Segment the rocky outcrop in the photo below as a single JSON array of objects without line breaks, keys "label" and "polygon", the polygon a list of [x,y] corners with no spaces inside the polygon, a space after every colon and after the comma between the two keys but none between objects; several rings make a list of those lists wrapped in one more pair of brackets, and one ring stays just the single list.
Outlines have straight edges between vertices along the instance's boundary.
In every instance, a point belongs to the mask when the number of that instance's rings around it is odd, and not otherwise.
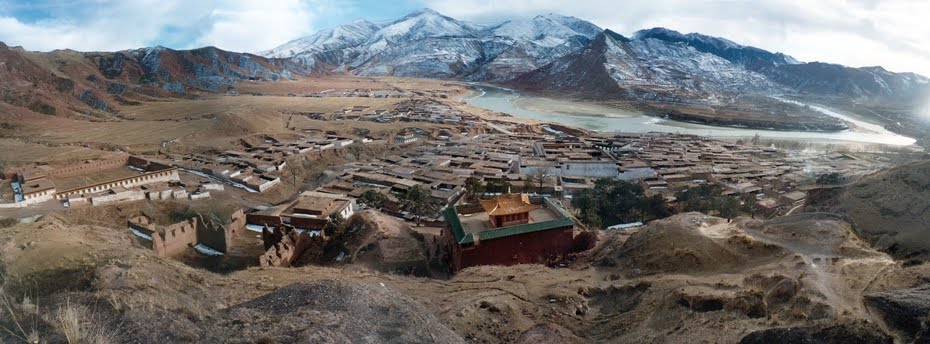
[{"label": "rocky outcrop", "polygon": [[109,106],[108,102],[104,100],[97,96],[94,92],[90,90],[86,90],[77,97],[83,102],[92,108],[98,110],[102,110],[108,112],[112,112],[112,110]]},{"label": "rocky outcrop", "polygon": [[864,303],[871,309],[881,315],[887,325],[902,334],[904,338],[911,340],[920,336],[930,339],[926,332],[928,328],[928,316],[930,316],[930,284],[914,288],[869,294],[864,297]]},{"label": "rocky outcrop", "polygon": [[930,179],[930,161],[920,161],[872,174],[842,188],[827,189],[813,194],[806,206],[806,211],[826,211],[844,214],[853,224],[857,235],[868,242],[874,247],[891,255],[897,259],[923,261],[930,259],[930,237],[927,225],[930,221]]},{"label": "rocky outcrop", "polygon": [[739,344],[766,344],[771,343],[794,344],[843,344],[850,343],[873,344],[890,344],[894,342],[892,337],[885,333],[874,324],[862,321],[816,327],[776,328],[752,332],[740,340]]}]

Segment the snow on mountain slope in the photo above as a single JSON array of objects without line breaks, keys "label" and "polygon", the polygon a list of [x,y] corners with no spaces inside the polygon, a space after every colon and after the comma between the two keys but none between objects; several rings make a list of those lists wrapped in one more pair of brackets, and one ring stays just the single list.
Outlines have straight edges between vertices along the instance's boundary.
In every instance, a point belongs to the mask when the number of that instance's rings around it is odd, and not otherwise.
[{"label": "snow on mountain slope", "polygon": [[709,36],[696,33],[682,34],[676,31],[663,28],[654,28],[635,32],[633,37],[640,40],[650,38],[672,43],[682,43],[692,47],[701,52],[713,54],[751,70],[757,70],[770,69],[777,66],[789,64],[796,64],[801,63],[792,57],[781,53],[774,53],[754,47],[744,46],[723,38]]},{"label": "snow on mountain slope", "polygon": [[737,94],[798,92],[819,95],[863,98],[910,99],[930,89],[926,77],[908,73],[892,73],[879,68],[852,68],[821,63],[801,63],[790,56],[736,43],[726,39],[694,33],[684,34],[661,27],[638,31],[630,38],[608,31],[604,32],[594,24],[577,18],[552,14],[508,20],[498,24],[483,26],[457,20],[428,9],[422,9],[390,22],[380,23],[358,21],[292,41],[261,54],[268,57],[286,58],[314,73],[349,73],[369,76],[388,75],[463,79],[477,81],[505,82],[511,80],[530,88],[550,87],[572,93],[595,94],[600,97],[613,93],[622,93],[624,97],[666,97],[712,103]]},{"label": "snow on mountain slope", "polygon": [[589,40],[599,34],[602,30],[598,27],[590,23],[576,18],[552,14],[548,14],[529,18],[510,20],[496,26],[484,30],[483,35],[506,37],[519,41],[527,41],[545,47],[553,47],[564,44],[572,38],[583,37]]},{"label": "snow on mountain slope", "polygon": [[366,45],[378,47],[380,44],[414,40],[426,38],[449,36],[454,37],[473,37],[480,28],[474,25],[456,20],[429,9],[422,9],[409,14],[403,18],[387,24],[378,30],[367,40]]},{"label": "snow on mountain slope", "polygon": [[313,35],[297,39],[273,49],[259,53],[260,55],[275,58],[288,58],[309,52],[315,53],[352,47],[362,44],[370,38],[376,31],[380,29],[380,26],[371,22],[363,20],[359,20],[350,24],[339,26],[335,28],[321,31]]},{"label": "snow on mountain slope", "polygon": [[745,69],[716,55],[701,52],[685,44],[668,42],[651,38],[640,38],[628,39],[609,30],[596,38],[590,46],[578,52],[564,56],[538,70],[519,77],[515,80],[516,84],[540,89],[559,90],[578,95],[599,98],[638,98],[677,97],[712,104],[717,102],[719,98],[746,92],[768,93],[780,90],[780,86],[767,80],[763,75]]},{"label": "snow on mountain slope", "polygon": [[552,14],[513,20],[487,27],[456,20],[428,9],[423,9],[409,14],[400,19],[379,25],[368,22],[357,22],[293,41],[274,49],[261,53],[265,56],[287,57],[312,69],[347,70],[360,75],[392,75],[457,77],[475,80],[495,81],[508,80],[518,75],[532,70],[559,57],[585,46],[600,32],[600,28],[580,19]]}]

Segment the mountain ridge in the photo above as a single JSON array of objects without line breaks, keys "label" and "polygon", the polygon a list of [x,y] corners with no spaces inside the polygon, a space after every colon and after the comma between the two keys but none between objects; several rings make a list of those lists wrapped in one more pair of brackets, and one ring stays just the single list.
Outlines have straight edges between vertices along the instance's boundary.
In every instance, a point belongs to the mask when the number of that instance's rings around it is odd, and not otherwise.
[{"label": "mountain ridge", "polygon": [[[883,68],[865,67],[857,68],[813,62],[804,63],[787,54],[740,44],[724,38],[695,33],[684,33],[660,27],[636,31],[629,37],[599,27],[582,19],[552,13],[510,19],[486,25],[478,25],[458,20],[424,8],[393,21],[368,27],[370,39],[331,49],[317,43],[320,34],[327,35],[344,26],[297,39],[262,54],[267,57],[289,58],[319,73],[349,73],[366,76],[396,76],[458,79],[471,81],[498,82],[520,85],[520,80],[540,79],[523,74],[543,73],[546,65],[592,48],[596,38],[605,33],[620,44],[635,48],[636,54],[612,57],[615,66],[640,66],[635,70],[613,70],[630,78],[638,72],[640,85],[621,84],[621,93],[608,89],[595,92],[577,92],[590,86],[574,83],[573,93],[598,94],[596,98],[603,98],[608,93],[635,94],[642,83],[655,82],[654,88],[681,88],[683,93],[676,98],[701,97],[712,100],[732,94],[751,92],[768,94],[805,93],[817,96],[842,97],[874,102],[910,101],[924,93],[928,79],[915,73],[891,73]],[[577,71],[582,83],[591,73]],[[423,33],[411,33],[416,28]],[[293,47],[304,46],[302,51]]]}]

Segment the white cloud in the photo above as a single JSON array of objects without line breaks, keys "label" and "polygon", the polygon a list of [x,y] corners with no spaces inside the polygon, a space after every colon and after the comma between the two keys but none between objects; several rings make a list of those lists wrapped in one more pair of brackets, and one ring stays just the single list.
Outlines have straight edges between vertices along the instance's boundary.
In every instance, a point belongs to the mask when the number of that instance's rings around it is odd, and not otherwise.
[{"label": "white cloud", "polygon": [[424,5],[453,17],[482,22],[518,15],[525,16],[551,12],[575,16],[624,34],[630,34],[636,30],[660,26],[684,32],[697,32],[727,38],[740,43],[789,54],[803,61],[822,61],[855,66],[881,65],[892,71],[912,71],[930,76],[930,21],[924,18],[930,11],[930,2],[905,0],[862,1],[844,0],[818,0],[698,1],[676,0],[625,1],[605,0],[513,0],[509,1],[475,0],[423,0]]},{"label": "white cloud", "polygon": [[9,9],[0,6],[0,40],[9,45],[21,45],[27,49],[43,51],[68,48],[83,51],[114,51],[161,44],[176,48],[189,48],[212,45],[228,50],[253,52],[274,47],[296,37],[312,32],[314,17],[334,7],[321,0],[230,1],[210,0],[196,1],[174,0],[142,0],[126,1],[80,0],[73,2],[63,2],[59,7],[46,10],[55,12],[54,19],[26,22],[9,15]]},{"label": "white cloud", "polygon": [[210,45],[238,51],[256,52],[262,50],[269,49],[294,38],[312,33],[312,21],[317,14],[312,10],[310,5],[307,1],[290,0],[260,1],[241,0],[227,3],[223,7],[214,9],[208,17],[209,29],[197,40],[197,45],[203,46]]}]

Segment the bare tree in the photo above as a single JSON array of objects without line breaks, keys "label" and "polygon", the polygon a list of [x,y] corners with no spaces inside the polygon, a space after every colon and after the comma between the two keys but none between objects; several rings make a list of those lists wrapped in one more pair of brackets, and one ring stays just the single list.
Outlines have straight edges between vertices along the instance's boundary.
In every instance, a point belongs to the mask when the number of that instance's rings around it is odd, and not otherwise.
[{"label": "bare tree", "polygon": [[303,183],[304,177],[306,170],[304,164],[305,158],[301,156],[294,156],[287,159],[286,164],[282,173],[282,178],[290,184],[295,187],[299,186]]},{"label": "bare tree", "polygon": [[552,175],[551,169],[547,167],[548,168],[537,168],[535,172],[529,178],[533,180],[537,185],[537,192],[542,194],[543,187],[545,183]]}]

